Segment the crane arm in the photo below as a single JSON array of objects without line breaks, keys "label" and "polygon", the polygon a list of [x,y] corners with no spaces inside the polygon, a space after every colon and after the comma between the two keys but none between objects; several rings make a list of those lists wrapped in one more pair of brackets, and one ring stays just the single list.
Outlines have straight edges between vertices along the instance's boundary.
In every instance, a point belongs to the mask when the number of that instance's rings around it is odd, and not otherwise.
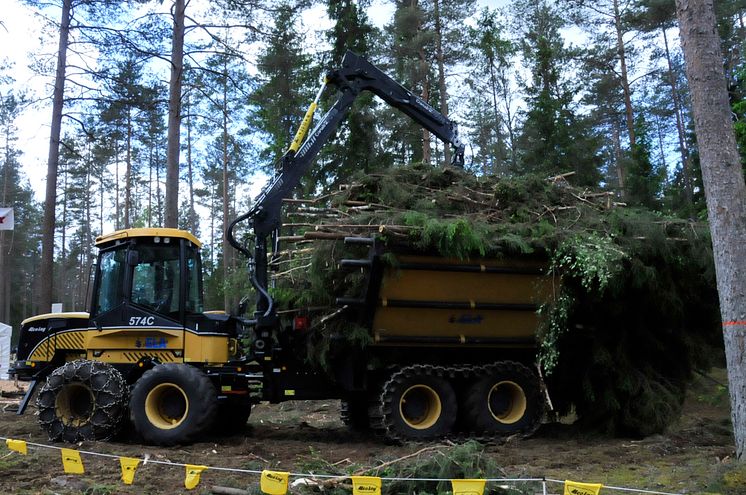
[{"label": "crane arm", "polygon": [[[275,318],[272,298],[268,292],[268,240],[275,244],[277,230],[281,225],[282,200],[289,197],[307,172],[321,148],[337,129],[357,97],[363,91],[372,92],[390,105],[400,110],[446,143],[454,148],[453,165],[464,167],[464,146],[458,137],[456,126],[452,121],[362,57],[348,50],[343,59],[341,68],[328,73],[322,86],[308,110],[294,139],[288,150],[280,160],[280,169],[257,197],[251,210],[235,219],[229,227],[227,237],[230,244],[248,257],[252,284],[260,295],[257,305],[257,316],[261,326],[270,326]],[[308,129],[322,93],[327,85],[335,86],[341,95],[309,133]],[[237,224],[249,219],[255,237],[254,254],[235,239],[234,229]]]}]

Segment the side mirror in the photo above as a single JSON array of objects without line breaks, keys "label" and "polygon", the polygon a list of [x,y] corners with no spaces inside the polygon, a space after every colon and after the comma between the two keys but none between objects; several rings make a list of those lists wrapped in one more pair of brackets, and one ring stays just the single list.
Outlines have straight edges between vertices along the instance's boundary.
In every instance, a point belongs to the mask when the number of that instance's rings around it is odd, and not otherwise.
[{"label": "side mirror", "polygon": [[129,266],[133,266],[133,267],[139,264],[139,251],[129,250],[127,253],[127,262]]}]

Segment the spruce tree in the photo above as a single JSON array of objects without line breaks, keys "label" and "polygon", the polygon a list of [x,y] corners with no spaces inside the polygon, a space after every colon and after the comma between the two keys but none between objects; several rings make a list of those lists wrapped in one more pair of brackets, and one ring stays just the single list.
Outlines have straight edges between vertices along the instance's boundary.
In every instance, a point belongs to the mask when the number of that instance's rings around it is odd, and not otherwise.
[{"label": "spruce tree", "polygon": [[268,171],[271,165],[284,154],[291,142],[308,105],[312,100],[315,89],[316,78],[311,71],[313,59],[303,51],[303,34],[297,29],[298,13],[290,4],[284,3],[277,6],[274,24],[267,37],[265,46],[258,58],[257,63],[259,85],[250,98],[253,107],[255,124],[262,135],[263,146],[259,156]]},{"label": "spruce tree", "polygon": [[591,131],[588,120],[575,111],[573,98],[580,88],[573,84],[568,72],[575,56],[565,45],[560,30],[564,24],[556,9],[543,0],[525,0],[517,5],[516,9],[522,20],[524,33],[523,50],[525,63],[530,67],[532,75],[531,83],[526,87],[527,97],[527,108],[523,125],[518,141],[521,152],[518,163],[517,173],[536,173],[550,175],[574,172],[573,183],[580,185],[597,185],[600,179],[599,168],[601,164],[598,139]]},{"label": "spruce tree", "polygon": [[627,201],[632,204],[645,206],[652,209],[658,209],[660,205],[660,196],[667,171],[655,165],[652,158],[652,140],[650,124],[646,119],[644,113],[640,112],[636,117],[635,124],[636,142],[631,154],[633,158],[627,171]]},{"label": "spruce tree", "polygon": [[[347,117],[340,126],[335,139],[331,140],[324,148],[317,163],[310,173],[315,183],[322,187],[328,187],[358,170],[369,172],[381,166],[381,160],[377,155],[377,119],[374,112],[374,97],[370,92],[364,92],[354,102]],[[373,29],[369,21],[363,4],[349,0],[328,0],[326,3],[328,16],[334,24],[326,34],[327,39],[332,47],[327,57],[331,67],[339,67],[346,51],[350,50],[361,56],[370,57]],[[330,94],[324,100],[327,108],[335,102],[338,95]]]},{"label": "spruce tree", "polygon": [[469,46],[471,53],[469,64],[473,69],[468,80],[472,94],[467,115],[473,129],[472,138],[479,146],[478,163],[483,164],[485,171],[497,174],[506,174],[509,168],[514,168],[516,155],[515,140],[515,111],[513,99],[514,58],[517,53],[517,47],[507,36],[507,28],[498,16],[498,12],[486,8],[481,11],[475,27],[469,29]]},{"label": "spruce tree", "polygon": [[[387,50],[391,54],[394,78],[408,89],[418,95],[428,103],[432,103],[433,82],[435,77],[429,54],[434,53],[434,35],[432,27],[432,17],[422,1],[414,0],[394,0],[395,8],[392,22],[385,27]],[[432,148],[429,132],[394,109],[386,108],[383,115],[388,124],[388,139],[387,146],[396,150],[399,162],[421,161],[425,163],[431,163]]]}]

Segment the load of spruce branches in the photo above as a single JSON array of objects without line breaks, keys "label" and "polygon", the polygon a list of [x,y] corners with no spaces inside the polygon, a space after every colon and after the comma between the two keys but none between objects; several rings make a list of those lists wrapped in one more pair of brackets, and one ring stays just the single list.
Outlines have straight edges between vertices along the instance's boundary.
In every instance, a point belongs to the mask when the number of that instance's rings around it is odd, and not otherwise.
[{"label": "load of spruce branches", "polygon": [[[572,176],[503,178],[476,176],[460,170],[413,165],[375,174],[359,174],[334,193],[318,197],[288,200],[281,255],[276,261],[276,297],[284,306],[315,308],[334,314],[334,298],[352,294],[363,281],[361,274],[338,269],[337,265],[343,257],[361,257],[360,248],[346,246],[341,240],[346,236],[376,236],[394,253],[400,248],[462,259],[524,256],[546,260],[552,274],[562,280],[558,297],[541,307],[542,323],[537,334],[539,358],[557,414],[575,413],[582,424],[619,434],[645,435],[661,431],[679,416],[686,385],[693,372],[711,365],[712,356],[719,356],[720,338],[711,245],[705,225],[619,204],[612,193],[571,187]],[[331,317],[308,349],[308,359],[323,364],[332,334],[340,329]],[[359,346],[369,342],[366,328],[343,332]]]}]

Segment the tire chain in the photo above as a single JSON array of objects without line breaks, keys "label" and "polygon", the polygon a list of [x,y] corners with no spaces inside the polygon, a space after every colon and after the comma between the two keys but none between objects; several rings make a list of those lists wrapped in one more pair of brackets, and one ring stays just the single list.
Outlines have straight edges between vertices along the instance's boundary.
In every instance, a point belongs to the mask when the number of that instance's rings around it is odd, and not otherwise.
[{"label": "tire chain", "polygon": [[[494,363],[479,365],[466,364],[446,366],[418,364],[397,368],[381,386],[379,394],[370,396],[369,411],[370,426],[376,434],[380,435],[387,441],[400,444],[411,440],[401,436],[394,431],[391,422],[386,420],[391,411],[390,397],[393,385],[412,372],[446,378],[466,379],[487,376],[506,369],[528,369],[525,365],[512,361],[502,361]],[[468,430],[452,432],[441,437],[445,440],[461,443],[471,440],[475,440],[486,444],[500,444],[517,435],[522,438],[530,437],[542,425],[540,420],[534,423],[530,428],[519,433],[509,434],[501,434],[497,433],[487,434],[478,431]]]},{"label": "tire chain", "polygon": [[[50,442],[61,440],[72,443],[84,440],[106,440],[116,435],[122,425],[127,407],[129,388],[120,372],[105,363],[86,360],[74,360],[52,371],[37,397],[37,405],[39,412],[39,425],[48,433]],[[89,420],[81,425],[65,425],[55,411],[56,398],[63,386],[71,383],[79,383],[89,388],[93,395],[94,400]]]}]

